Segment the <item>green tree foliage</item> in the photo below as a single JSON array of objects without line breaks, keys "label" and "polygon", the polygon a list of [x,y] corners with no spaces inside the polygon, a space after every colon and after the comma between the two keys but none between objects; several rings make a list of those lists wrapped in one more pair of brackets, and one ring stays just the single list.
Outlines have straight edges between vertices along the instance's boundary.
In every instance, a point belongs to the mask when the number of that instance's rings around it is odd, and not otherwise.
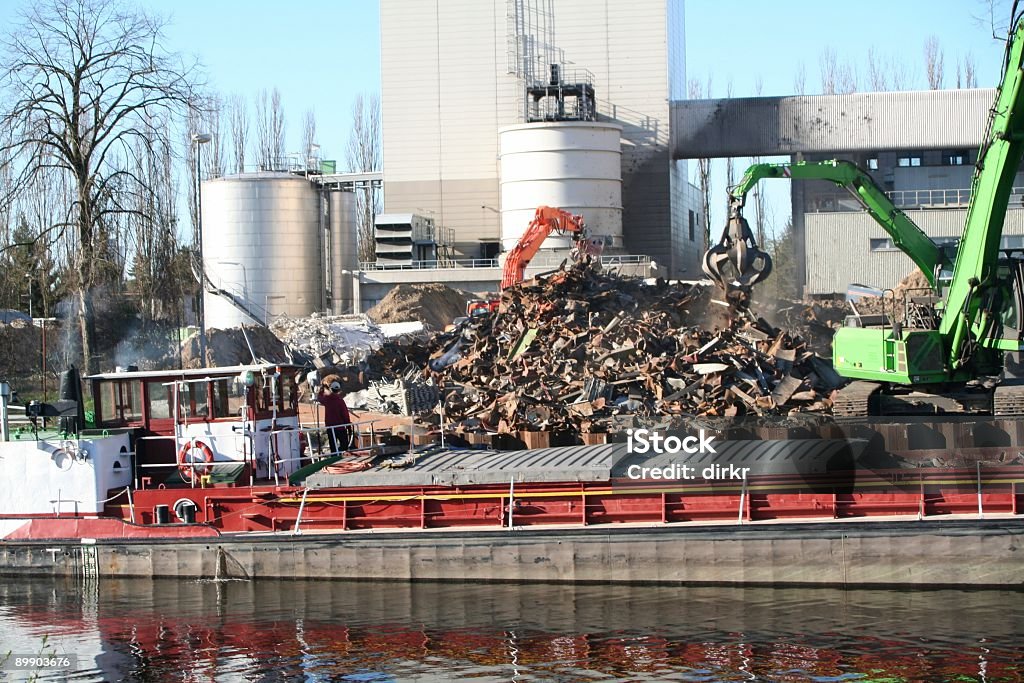
[{"label": "green tree foliage", "polygon": [[795,243],[793,226],[791,218],[786,224],[781,234],[774,235],[767,246],[767,250],[773,259],[773,270],[771,276],[758,286],[757,296],[761,297],[787,300],[801,298],[798,283],[798,267],[799,263],[795,249]]},{"label": "green tree foliage", "polygon": [[51,317],[53,308],[62,293],[57,286],[61,279],[53,256],[38,227],[31,226],[25,216],[21,215],[8,241],[0,255],[0,307],[29,312],[29,295],[31,291],[31,310],[34,317]]}]

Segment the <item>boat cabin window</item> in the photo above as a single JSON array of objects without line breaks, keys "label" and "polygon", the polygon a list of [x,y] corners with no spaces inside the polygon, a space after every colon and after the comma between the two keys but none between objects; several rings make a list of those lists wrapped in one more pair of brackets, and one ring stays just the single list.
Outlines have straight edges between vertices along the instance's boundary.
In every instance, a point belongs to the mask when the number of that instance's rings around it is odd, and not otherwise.
[{"label": "boat cabin window", "polygon": [[100,426],[121,426],[129,424],[138,424],[142,422],[142,409],[143,397],[141,380],[129,380],[104,380],[99,382],[96,395],[97,403],[97,421]]},{"label": "boat cabin window", "polygon": [[213,396],[214,418],[237,418],[242,417],[242,411],[246,403],[246,387],[236,378],[220,378],[211,382]]},{"label": "boat cabin window", "polygon": [[279,380],[281,385],[282,399],[282,407],[286,409],[293,410],[297,408],[298,402],[298,388],[296,384],[295,377],[291,374],[282,374]]},{"label": "boat cabin window", "polygon": [[192,420],[199,419],[208,419],[210,415],[209,408],[209,381],[201,381],[197,382],[189,382],[178,385],[179,409],[179,416],[184,419]]},{"label": "boat cabin window", "polygon": [[293,413],[297,408],[298,391],[293,374],[283,372],[275,379],[272,375],[262,376],[257,376],[255,385],[257,405],[257,412],[265,417],[269,417],[275,409],[272,388],[276,388],[276,409],[279,416],[285,413]]},{"label": "boat cabin window", "polygon": [[172,387],[168,386],[164,380],[151,380],[146,383],[147,401],[147,413],[150,420],[155,419],[169,419],[173,418],[173,410],[171,401],[172,393]]}]

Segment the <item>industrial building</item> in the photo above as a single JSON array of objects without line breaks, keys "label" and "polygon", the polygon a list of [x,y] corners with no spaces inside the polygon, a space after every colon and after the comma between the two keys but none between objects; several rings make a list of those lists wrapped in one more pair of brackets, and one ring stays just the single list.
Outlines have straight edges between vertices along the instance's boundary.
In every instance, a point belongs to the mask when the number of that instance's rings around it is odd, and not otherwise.
[{"label": "industrial building", "polygon": [[[965,222],[975,160],[988,124],[989,109],[996,93],[991,88],[913,92],[861,93],[842,95],[743,98],[673,102],[672,110],[675,139],[672,155],[678,158],[775,156],[787,155],[793,160],[848,159],[867,171],[898,207],[928,235],[943,243],[958,240]],[[908,256],[893,246],[887,234],[848,192],[822,180],[790,182],[793,225],[802,291],[813,296],[846,292],[851,283],[882,289],[893,287],[915,267]],[[1004,249],[1024,247],[1024,191],[1014,190],[1006,216],[1003,240]]]},{"label": "industrial building", "polygon": [[[203,183],[204,252],[208,279],[206,310],[211,325],[225,326],[322,311],[341,313],[367,310],[399,283],[440,282],[481,295],[495,291],[501,278],[499,255],[516,244],[537,206],[547,204],[583,214],[592,233],[606,237],[605,263],[625,273],[699,279],[704,234],[697,189],[685,180],[688,159],[787,156],[792,160],[846,158],[865,168],[923,230],[940,241],[956,240],[964,224],[972,172],[994,91],[985,89],[706,100],[684,100],[683,0],[637,0],[627,6],[572,0],[381,0],[383,174],[343,174],[297,171],[238,175]],[[825,182],[805,181],[790,185],[800,286],[810,295],[844,292],[852,283],[881,288],[894,286],[913,266],[851,197]],[[385,213],[378,218],[375,262],[358,263],[353,194],[370,183],[383,183]],[[570,242],[553,236],[527,272],[527,277],[559,265]],[[1024,213],[1019,199],[1012,199],[1003,246],[1024,246]],[[282,265],[297,258],[320,268],[301,270]]]},{"label": "industrial building", "polygon": [[[670,101],[684,97],[683,0],[653,0],[596,4],[587,0],[381,0],[382,117],[385,213],[422,213],[453,232],[456,259],[490,259],[514,245],[538,205],[553,205],[583,215],[592,233],[607,235],[615,252],[650,256],[675,277],[697,277],[701,249],[697,190],[686,181],[686,162],[671,158]],[[566,246],[552,239],[544,247]]]},{"label": "industrial building", "polygon": [[303,317],[315,312],[351,313],[358,304],[358,269],[356,205],[354,191],[379,181],[379,174],[327,174],[281,170],[239,174],[209,179],[202,183],[201,203],[204,276],[204,304],[207,326],[225,328],[246,324],[266,324],[275,316]]}]

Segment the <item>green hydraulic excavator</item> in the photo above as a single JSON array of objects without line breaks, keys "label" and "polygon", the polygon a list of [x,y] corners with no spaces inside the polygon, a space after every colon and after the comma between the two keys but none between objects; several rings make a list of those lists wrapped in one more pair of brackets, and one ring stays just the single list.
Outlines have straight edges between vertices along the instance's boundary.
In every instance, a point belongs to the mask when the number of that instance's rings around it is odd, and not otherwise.
[{"label": "green hydraulic excavator", "polygon": [[[883,316],[879,324],[866,324],[856,315],[833,336],[833,365],[840,376],[854,380],[835,395],[834,411],[837,415],[969,413],[1024,415],[1024,385],[1002,379],[1004,355],[1024,350],[1021,319],[1024,276],[1024,251],[999,250],[1004,221],[1013,183],[1024,153],[1024,23],[1014,5],[1014,30],[1007,42],[1003,75],[990,115],[988,131],[979,152],[965,226],[958,245],[940,247],[893,204],[867,173],[846,161],[754,165],[731,192],[730,220],[719,243],[706,252],[703,270],[724,289],[731,302],[748,300],[750,287],[771,271],[771,259],[758,249],[742,216],[745,194],[764,178],[821,179],[846,187],[922,271],[935,291],[929,315],[910,318],[900,315]],[[909,303],[889,300],[893,309]]]}]

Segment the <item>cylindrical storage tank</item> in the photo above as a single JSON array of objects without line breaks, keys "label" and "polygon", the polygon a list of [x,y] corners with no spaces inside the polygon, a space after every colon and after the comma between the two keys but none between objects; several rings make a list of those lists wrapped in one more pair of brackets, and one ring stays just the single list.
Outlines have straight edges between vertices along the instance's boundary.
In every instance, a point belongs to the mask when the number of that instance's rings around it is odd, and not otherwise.
[{"label": "cylindrical storage tank", "polygon": [[320,205],[319,192],[308,179],[288,174],[263,172],[222,177],[202,182],[202,211],[203,255],[209,288],[215,288],[224,294],[204,293],[206,328],[228,328],[257,321],[265,322],[277,315],[306,316],[320,309],[323,286],[321,241],[318,214]]},{"label": "cylindrical storage tank", "polygon": [[356,197],[354,192],[334,191],[329,193],[329,212],[330,266],[331,280],[330,284],[332,313],[339,315],[359,312],[354,296],[353,278],[358,277],[359,258],[358,249],[358,222]]},{"label": "cylindrical storage tank", "polygon": [[[502,128],[499,132],[500,157],[501,225],[502,248],[506,252],[514,247],[530,223],[537,207],[544,205],[555,207],[583,216],[591,236],[607,236],[609,247],[622,248],[621,156],[620,141],[622,126],[598,122],[570,121],[524,124]],[[545,240],[544,249],[563,249],[572,247],[572,238],[556,237]]]}]

